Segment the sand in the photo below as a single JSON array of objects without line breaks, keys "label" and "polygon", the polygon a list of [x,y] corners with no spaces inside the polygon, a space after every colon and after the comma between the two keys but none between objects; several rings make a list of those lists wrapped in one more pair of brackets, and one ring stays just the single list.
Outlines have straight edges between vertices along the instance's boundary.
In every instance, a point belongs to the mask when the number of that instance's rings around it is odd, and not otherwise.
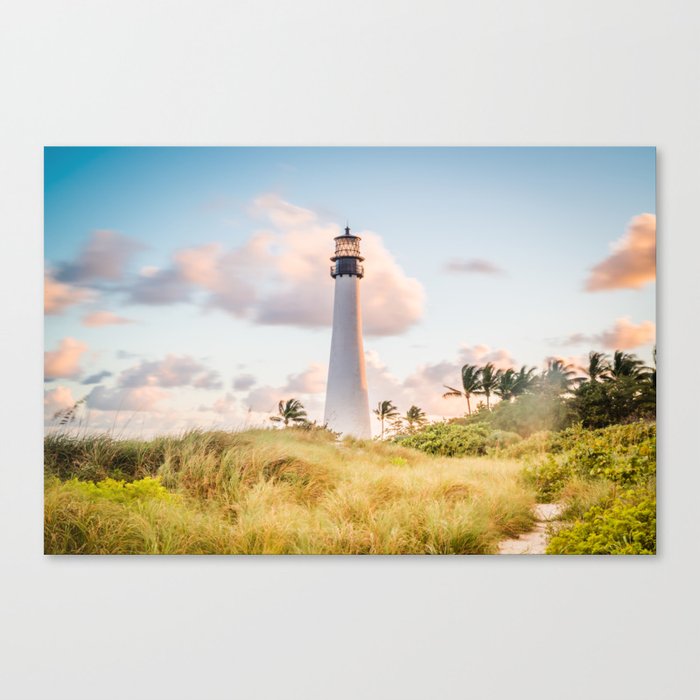
[{"label": "sand", "polygon": [[499,546],[498,554],[545,554],[548,539],[547,532],[548,525],[556,523],[562,510],[562,504],[536,504],[534,510],[536,521],[534,529],[515,538],[502,541]]}]

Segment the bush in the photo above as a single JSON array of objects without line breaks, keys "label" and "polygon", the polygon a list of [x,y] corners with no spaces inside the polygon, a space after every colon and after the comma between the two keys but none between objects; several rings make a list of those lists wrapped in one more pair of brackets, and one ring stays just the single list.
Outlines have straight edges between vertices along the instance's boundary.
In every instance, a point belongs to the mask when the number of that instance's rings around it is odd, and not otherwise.
[{"label": "bush", "polygon": [[590,432],[577,426],[549,439],[550,453],[530,463],[524,471],[525,480],[536,487],[539,496],[547,501],[557,498],[560,491],[570,479],[577,478],[590,480],[602,479],[624,487],[647,484],[656,477],[656,445],[655,424],[639,423],[630,425],[614,426]]},{"label": "bush", "polygon": [[73,489],[93,499],[105,499],[117,503],[126,503],[141,500],[171,500],[173,497],[157,478],[146,477],[142,479],[130,482],[108,478],[96,483],[80,481],[75,478],[65,482],[65,487]]},{"label": "bush", "polygon": [[561,491],[572,476],[571,468],[567,463],[563,463],[551,455],[547,455],[544,460],[535,465],[528,466],[523,471],[525,482],[535,488],[540,501],[546,503],[555,502]]},{"label": "bush", "polygon": [[433,423],[414,435],[400,438],[400,444],[407,447],[411,447],[433,455],[456,457],[485,455],[490,444],[489,439],[491,432],[488,427],[481,425],[473,425],[465,426],[452,423]]},{"label": "bush", "polygon": [[629,491],[627,494],[608,505],[595,506],[585,513],[582,520],[555,533],[550,540],[547,550],[548,554],[656,554],[656,504],[655,497],[645,490]]},{"label": "bush", "polygon": [[655,517],[656,434],[655,423],[641,423],[613,426],[593,431],[577,426],[548,437],[549,453],[534,459],[524,470],[524,480],[536,489],[539,499],[545,502],[560,501],[564,506],[562,519],[574,521],[572,525],[559,530],[553,535],[546,552],[561,554],[655,554]]}]

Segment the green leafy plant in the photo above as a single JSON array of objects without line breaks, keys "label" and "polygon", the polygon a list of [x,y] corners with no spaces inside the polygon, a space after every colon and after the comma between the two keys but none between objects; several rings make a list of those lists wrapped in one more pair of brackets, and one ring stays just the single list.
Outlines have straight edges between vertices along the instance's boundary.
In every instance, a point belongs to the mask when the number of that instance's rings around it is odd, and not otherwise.
[{"label": "green leafy plant", "polygon": [[130,482],[109,478],[97,482],[81,481],[75,478],[65,482],[67,486],[93,499],[103,499],[122,504],[138,501],[151,500],[172,500],[174,496],[163,486],[158,478],[147,477]]},{"label": "green leafy plant", "polygon": [[644,490],[629,491],[621,498],[607,505],[598,505],[593,507],[584,514],[582,519],[569,527],[562,528],[551,537],[546,553],[553,554],[656,554],[656,501],[653,495]]},{"label": "green leafy plant", "polygon": [[486,426],[480,425],[465,426],[452,423],[436,423],[428,426],[416,434],[401,439],[401,445],[420,450],[429,454],[452,457],[485,455],[489,446],[489,436],[491,432]]}]

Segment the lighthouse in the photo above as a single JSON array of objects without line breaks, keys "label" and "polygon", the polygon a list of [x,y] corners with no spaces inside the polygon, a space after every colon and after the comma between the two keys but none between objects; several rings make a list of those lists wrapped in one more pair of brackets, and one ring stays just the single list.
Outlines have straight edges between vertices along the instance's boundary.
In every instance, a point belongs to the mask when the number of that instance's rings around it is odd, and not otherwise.
[{"label": "lighthouse", "polygon": [[335,237],[335,250],[330,271],[335,283],[332,335],[324,421],[329,428],[339,433],[369,440],[371,435],[368,396],[362,333],[362,321],[360,305],[360,280],[364,277],[363,258],[360,253],[360,237],[350,234],[350,228],[346,226],[344,235]]}]

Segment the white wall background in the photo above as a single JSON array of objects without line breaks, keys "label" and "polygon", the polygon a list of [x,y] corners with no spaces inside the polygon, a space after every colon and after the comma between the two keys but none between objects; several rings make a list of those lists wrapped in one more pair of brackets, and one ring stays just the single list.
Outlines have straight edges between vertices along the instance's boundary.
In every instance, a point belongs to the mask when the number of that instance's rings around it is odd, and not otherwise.
[{"label": "white wall background", "polygon": [[[697,376],[698,320],[698,206],[700,187],[698,3],[692,0],[425,2],[411,0],[254,2],[146,0],[25,2],[3,3],[0,24],[0,279],[3,400],[0,404],[0,696],[17,699],[364,698],[408,700],[429,698],[648,699],[697,697],[699,486]],[[41,364],[42,360],[42,145],[47,144],[500,144],[658,145],[659,185],[660,533],[658,557],[645,559],[431,558],[48,558],[42,556]]]}]

